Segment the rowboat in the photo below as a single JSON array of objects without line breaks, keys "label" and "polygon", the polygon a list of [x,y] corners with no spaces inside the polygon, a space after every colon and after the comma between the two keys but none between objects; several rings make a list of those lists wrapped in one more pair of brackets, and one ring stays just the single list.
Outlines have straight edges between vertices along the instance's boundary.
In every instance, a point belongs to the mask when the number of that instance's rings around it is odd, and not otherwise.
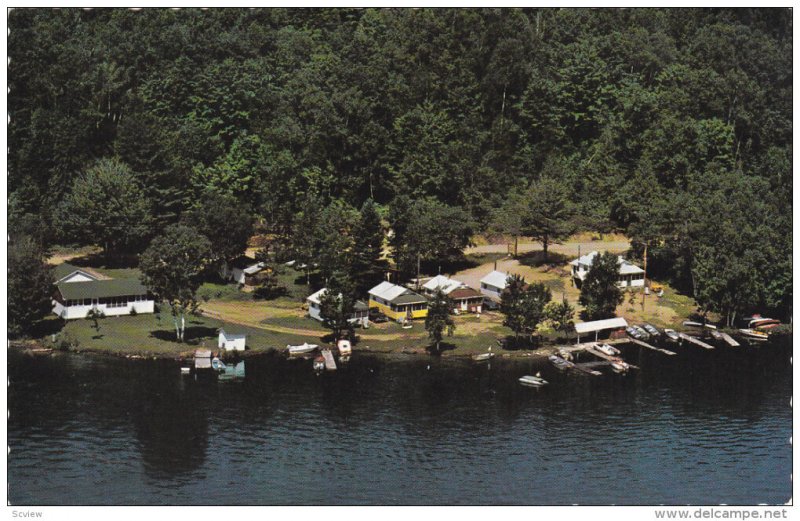
[{"label": "rowboat", "polygon": [[305,343],[300,345],[287,345],[287,349],[290,354],[300,354],[309,353],[317,349],[319,345]]},{"label": "rowboat", "polygon": [[671,329],[664,329],[664,333],[670,340],[675,341],[677,342],[680,338],[678,334],[675,330]]},{"label": "rowboat", "polygon": [[610,356],[615,356],[620,354],[619,350],[612,346],[607,344],[599,344],[595,347],[603,353]]},{"label": "rowboat", "polygon": [[574,367],[573,363],[559,356],[555,355],[549,355],[548,359],[556,368],[563,371]]},{"label": "rowboat", "polygon": [[487,361],[494,357],[495,355],[494,353],[488,352],[487,353],[477,354],[472,356],[473,361]]},{"label": "rowboat", "polygon": [[660,336],[660,333],[658,329],[654,326],[650,324],[646,323],[641,326],[642,327],[652,336]]},{"label": "rowboat", "polygon": [[540,377],[529,375],[519,378],[519,382],[523,385],[537,387],[541,387],[548,384],[547,381]]}]

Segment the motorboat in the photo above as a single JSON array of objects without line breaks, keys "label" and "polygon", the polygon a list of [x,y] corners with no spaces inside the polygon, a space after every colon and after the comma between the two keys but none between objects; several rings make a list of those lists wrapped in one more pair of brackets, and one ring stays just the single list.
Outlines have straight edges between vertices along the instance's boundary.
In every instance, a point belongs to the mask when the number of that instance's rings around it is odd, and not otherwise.
[{"label": "motorboat", "polygon": [[626,373],[630,369],[630,365],[621,359],[616,359],[611,362],[611,367],[614,372],[619,373]]},{"label": "motorboat", "polygon": [[323,371],[325,368],[325,361],[322,355],[318,355],[314,360],[313,363],[313,369],[316,371]]},{"label": "motorboat", "polygon": [[563,371],[570,369],[574,367],[573,363],[557,355],[549,355],[548,359],[556,368]]},{"label": "motorboat", "polygon": [[211,366],[213,370],[219,371],[223,371],[225,370],[227,366],[218,357],[214,357],[211,362]]},{"label": "motorboat", "polygon": [[650,335],[646,330],[639,326],[631,326],[632,328],[640,333],[641,337],[640,339],[647,339],[651,336]]},{"label": "motorboat", "polygon": [[644,332],[634,326],[630,326],[626,328],[626,330],[627,334],[631,337],[638,340],[644,340],[645,336],[644,337]]},{"label": "motorboat", "polygon": [[641,327],[645,329],[651,336],[660,336],[660,333],[658,329],[654,326],[648,323],[644,323]]},{"label": "motorboat", "polygon": [[680,340],[680,336],[679,335],[675,330],[671,329],[664,329],[664,334],[671,340],[676,342]]},{"label": "motorboat", "polygon": [[616,356],[620,354],[620,351],[614,347],[608,344],[599,344],[595,346],[599,351],[609,356]]},{"label": "motorboat", "polygon": [[338,352],[340,356],[349,356],[352,352],[352,347],[350,341],[346,339],[340,339],[337,343]]},{"label": "motorboat", "polygon": [[313,344],[309,344],[306,342],[300,345],[287,345],[287,349],[290,354],[302,354],[309,353],[317,349],[319,345]]},{"label": "motorboat", "polygon": [[548,382],[539,376],[526,375],[520,378],[519,377],[519,382],[523,385],[535,387],[541,387],[548,384]]},{"label": "motorboat", "polygon": [[473,355],[472,358],[475,361],[487,361],[489,360],[495,356],[495,354],[490,352],[486,352],[488,353],[484,353]]},{"label": "motorboat", "polygon": [[739,332],[745,337],[752,340],[765,341],[769,339],[769,335],[765,332],[752,329],[739,329]]}]

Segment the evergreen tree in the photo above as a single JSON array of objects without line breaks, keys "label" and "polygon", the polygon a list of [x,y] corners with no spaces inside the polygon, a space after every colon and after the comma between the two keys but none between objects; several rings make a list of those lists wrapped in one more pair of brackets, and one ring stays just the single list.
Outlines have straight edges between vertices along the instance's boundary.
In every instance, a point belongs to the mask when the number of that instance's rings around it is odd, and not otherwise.
[{"label": "evergreen tree", "polygon": [[436,292],[429,301],[427,314],[425,320],[425,328],[438,354],[443,335],[452,336],[456,327],[451,315],[452,303],[446,294],[442,292],[441,288],[437,288]]},{"label": "evergreen tree", "polygon": [[563,180],[547,177],[534,181],[525,193],[523,206],[521,210],[522,216],[522,233],[542,243],[544,263],[548,261],[548,246],[552,243],[558,243],[569,237],[575,230],[572,220],[574,213],[568,190]]},{"label": "evergreen tree", "polygon": [[365,202],[360,211],[359,221],[354,232],[354,240],[351,267],[351,276],[355,283],[357,290],[362,291],[369,288],[380,277],[379,270],[383,249],[384,232],[380,216],[377,211],[375,203],[370,199]]},{"label": "evergreen tree", "polygon": [[14,337],[31,332],[36,323],[52,311],[53,280],[52,267],[45,262],[45,252],[37,242],[25,237],[19,237],[9,243],[7,263],[8,321],[8,332],[10,337]]},{"label": "evergreen tree", "polygon": [[616,313],[616,308],[624,299],[623,293],[617,284],[619,276],[619,264],[617,255],[610,252],[605,252],[596,256],[581,286],[579,303],[584,306],[584,315],[587,320],[600,320],[614,317]]},{"label": "evergreen tree", "polygon": [[344,275],[338,274],[328,279],[326,290],[320,297],[320,316],[323,320],[323,325],[327,328],[331,329],[335,340],[342,338],[345,331],[348,337],[352,337],[353,331],[353,325],[350,320],[354,312],[355,306],[354,290],[350,281]]}]

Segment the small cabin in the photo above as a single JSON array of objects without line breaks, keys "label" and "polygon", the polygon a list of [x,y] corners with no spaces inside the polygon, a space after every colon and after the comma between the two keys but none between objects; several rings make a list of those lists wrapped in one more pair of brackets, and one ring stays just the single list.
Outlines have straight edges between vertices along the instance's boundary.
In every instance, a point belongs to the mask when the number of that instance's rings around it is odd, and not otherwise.
[{"label": "small cabin", "polygon": [[[645,285],[644,276],[644,270],[628,261],[621,256],[617,256],[619,271],[617,285],[622,288],[629,287],[642,287]],[[594,261],[600,253],[593,251],[570,262],[572,269],[571,274],[577,287],[580,287],[582,283],[585,279]]]},{"label": "small cabin", "polygon": [[[323,320],[320,314],[321,308],[321,300],[327,289],[323,288],[307,297],[306,301],[308,305],[308,313],[311,318],[322,322]],[[356,300],[354,310],[349,322],[356,325],[368,326],[368,320],[369,310],[367,304],[360,300]]]},{"label": "small cabin", "polygon": [[382,313],[391,319],[400,322],[426,317],[428,310],[428,302],[427,298],[405,287],[385,281],[369,290],[369,308],[376,308]]},{"label": "small cabin", "polygon": [[246,346],[246,334],[229,333],[222,328],[219,333],[218,342],[218,348],[228,351],[244,351]]}]

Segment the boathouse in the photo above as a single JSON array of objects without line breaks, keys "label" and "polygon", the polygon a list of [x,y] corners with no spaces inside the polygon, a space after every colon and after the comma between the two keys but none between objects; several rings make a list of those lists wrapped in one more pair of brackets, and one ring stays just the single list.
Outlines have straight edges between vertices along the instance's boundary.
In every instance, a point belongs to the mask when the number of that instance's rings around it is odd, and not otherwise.
[{"label": "boathouse", "polygon": [[[621,287],[644,287],[644,270],[628,261],[622,257],[618,256],[619,275],[617,284]],[[597,251],[593,251],[570,262],[572,269],[572,276],[576,286],[580,287],[581,284],[585,279],[592,265],[594,260],[599,254]]]},{"label": "boathouse", "polygon": [[[307,297],[306,301],[308,305],[308,313],[310,317],[319,321],[323,320],[320,313],[321,300],[327,289],[323,288]],[[362,300],[356,300],[353,313],[348,321],[353,324],[361,325],[363,327],[368,325],[369,308]]]},{"label": "boathouse", "polygon": [[595,341],[597,341],[599,337],[599,332],[607,330],[624,330],[628,325],[625,319],[621,317],[616,317],[614,318],[578,323],[574,325],[577,336],[577,343],[580,343],[580,336],[594,333]]},{"label": "boathouse", "polygon": [[385,315],[391,319],[401,322],[408,320],[420,318],[425,318],[427,315],[428,302],[427,298],[407,288],[385,281],[369,290],[369,308],[376,308]]}]

